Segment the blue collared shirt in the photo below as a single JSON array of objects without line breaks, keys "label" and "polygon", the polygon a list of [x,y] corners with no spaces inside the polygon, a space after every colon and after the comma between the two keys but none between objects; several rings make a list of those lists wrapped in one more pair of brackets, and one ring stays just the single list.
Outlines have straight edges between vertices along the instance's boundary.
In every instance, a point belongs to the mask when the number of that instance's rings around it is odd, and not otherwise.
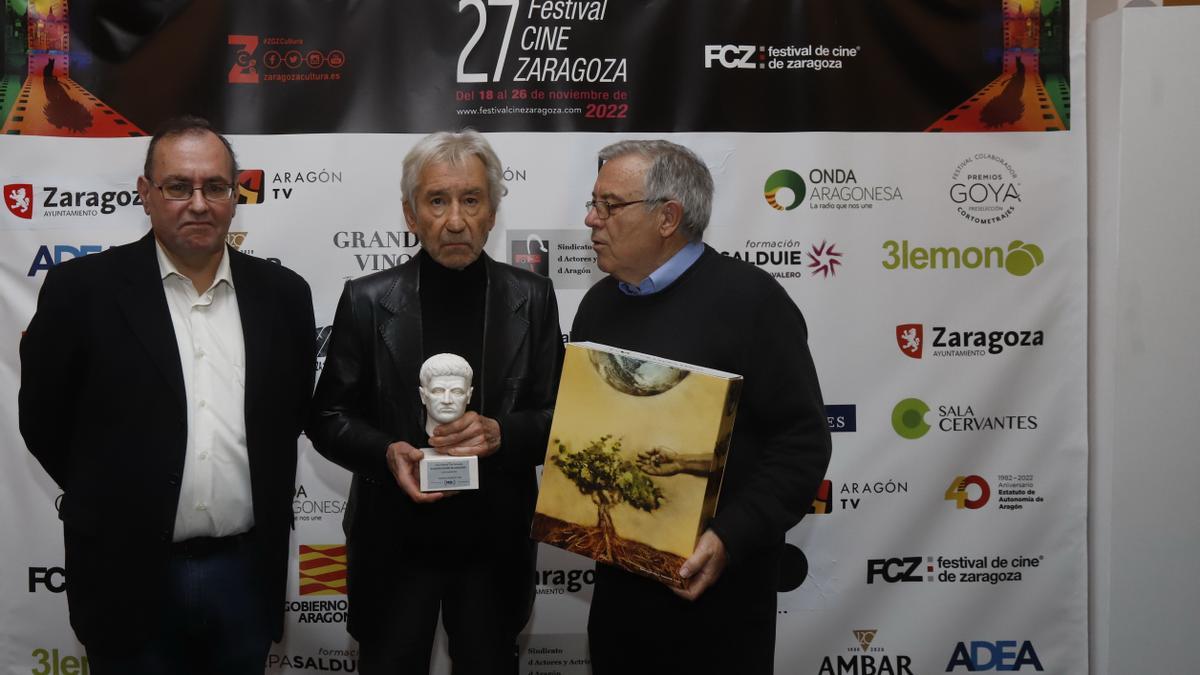
[{"label": "blue collared shirt", "polygon": [[649,295],[660,291],[671,285],[688,269],[697,261],[704,251],[705,247],[703,241],[694,241],[687,244],[639,284],[635,286],[624,282],[619,282],[618,287],[623,293],[633,296]]}]

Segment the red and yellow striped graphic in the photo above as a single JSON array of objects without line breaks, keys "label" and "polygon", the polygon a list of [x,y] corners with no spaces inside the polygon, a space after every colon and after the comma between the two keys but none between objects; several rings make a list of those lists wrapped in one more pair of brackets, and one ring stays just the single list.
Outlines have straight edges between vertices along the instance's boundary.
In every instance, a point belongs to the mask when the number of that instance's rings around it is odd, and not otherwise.
[{"label": "red and yellow striped graphic", "polygon": [[346,545],[310,545],[300,544],[299,549],[299,595],[346,595]]}]

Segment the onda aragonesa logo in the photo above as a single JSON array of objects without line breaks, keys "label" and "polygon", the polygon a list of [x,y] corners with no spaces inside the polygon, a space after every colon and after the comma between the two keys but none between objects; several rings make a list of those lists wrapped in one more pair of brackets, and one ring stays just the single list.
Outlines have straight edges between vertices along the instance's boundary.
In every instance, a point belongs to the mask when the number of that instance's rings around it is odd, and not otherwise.
[{"label": "onda aragonesa logo", "polygon": [[789,169],[781,169],[769,175],[764,185],[764,196],[768,204],[773,208],[780,211],[796,209],[802,202],[806,193],[806,186],[802,177],[797,173]]}]

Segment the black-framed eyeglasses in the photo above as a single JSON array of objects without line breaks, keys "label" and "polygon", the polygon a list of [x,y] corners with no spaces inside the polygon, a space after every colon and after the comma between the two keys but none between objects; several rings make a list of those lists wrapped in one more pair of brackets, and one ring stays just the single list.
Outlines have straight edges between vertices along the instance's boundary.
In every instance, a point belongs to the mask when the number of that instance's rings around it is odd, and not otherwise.
[{"label": "black-framed eyeglasses", "polygon": [[186,201],[191,199],[194,192],[199,190],[205,200],[212,202],[221,202],[228,201],[232,198],[234,191],[234,186],[230,184],[221,182],[208,182],[195,186],[188,182],[176,181],[169,181],[162,184],[151,184],[159,189],[164,199],[171,201]]},{"label": "black-framed eyeglasses", "polygon": [[614,203],[600,200],[590,200],[584,204],[588,210],[594,209],[598,218],[602,220],[609,218],[614,210],[628,206],[641,203],[656,203],[666,201],[662,198],[645,199]]}]

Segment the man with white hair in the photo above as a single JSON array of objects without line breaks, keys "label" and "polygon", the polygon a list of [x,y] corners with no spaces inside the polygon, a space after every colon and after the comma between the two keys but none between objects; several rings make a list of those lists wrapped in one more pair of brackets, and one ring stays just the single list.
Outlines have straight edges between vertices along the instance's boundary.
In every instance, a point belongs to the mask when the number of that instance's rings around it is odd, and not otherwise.
[{"label": "man with white hair", "polygon": [[[713,181],[707,166],[689,149],[666,141],[622,141],[600,150],[601,166],[585,216],[600,269],[610,275],[589,289],[575,316],[572,339],[592,341],[743,375],[743,385],[717,510],[680,571],[688,585],[680,591],[610,565],[598,564],[588,628],[593,675],[651,672],[773,673],[779,562],[785,534],[808,510],[830,459],[830,439],[803,316],[782,287],[766,273],[746,263],[721,255],[701,241],[711,212]],[[637,459],[644,470],[657,475],[701,471],[682,449],[653,449]]]},{"label": "man with white hair", "polygon": [[[422,139],[404,158],[402,184],[404,213],[409,229],[419,237],[422,249],[410,262],[347,283],[337,308],[326,362],[314,399],[308,434],[318,452],[355,473],[344,523],[348,547],[349,631],[360,643],[358,666],[363,675],[427,672],[436,624],[440,610],[455,673],[516,673],[516,638],[532,609],[535,548],[528,536],[536,494],[535,468],[544,456],[563,350],[555,295],[549,279],[492,260],[483,250],[503,194],[502,165],[483,135],[468,129],[460,133],[439,132]],[[427,356],[444,352],[461,355],[473,368],[468,409],[459,419],[426,428],[417,385],[420,367]],[[458,493],[420,491],[417,468],[425,446],[447,454],[479,457],[480,489]]]}]

